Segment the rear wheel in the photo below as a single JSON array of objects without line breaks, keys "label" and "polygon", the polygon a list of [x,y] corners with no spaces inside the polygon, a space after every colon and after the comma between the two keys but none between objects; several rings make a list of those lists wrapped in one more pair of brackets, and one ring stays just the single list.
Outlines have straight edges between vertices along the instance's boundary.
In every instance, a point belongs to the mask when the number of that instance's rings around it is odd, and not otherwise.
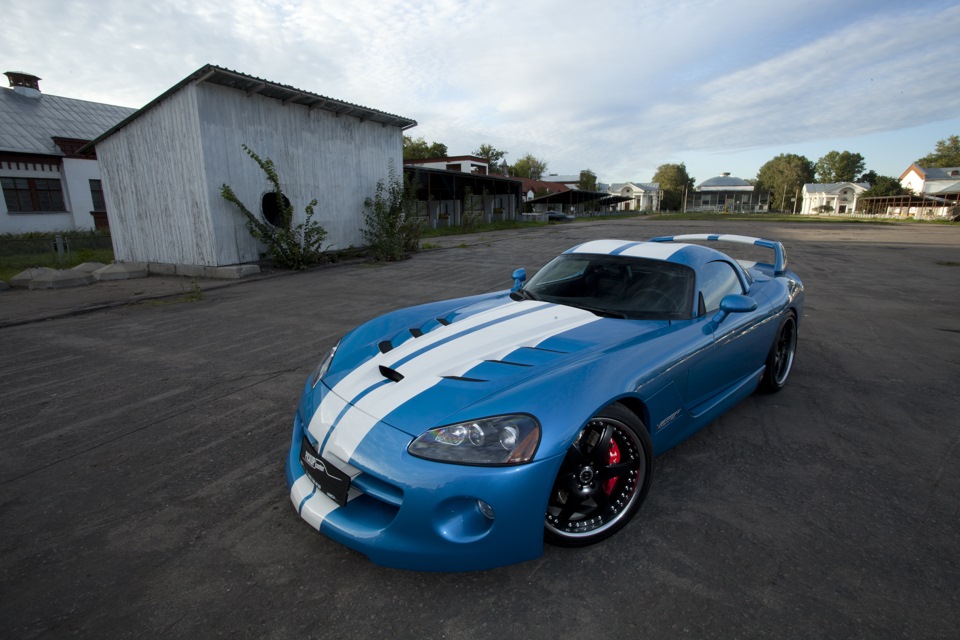
[{"label": "rear wheel", "polygon": [[631,412],[621,405],[615,403],[605,408],[589,421],[569,449],[561,466],[550,495],[545,520],[545,540],[560,546],[584,546],[601,541],[623,528],[637,512],[648,491],[652,468],[652,444],[644,424]]},{"label": "rear wheel", "polygon": [[786,384],[791,371],[795,356],[798,336],[796,317],[791,310],[782,320],[775,340],[768,355],[764,372],[760,385],[760,390],[767,393],[774,393],[782,389]]}]

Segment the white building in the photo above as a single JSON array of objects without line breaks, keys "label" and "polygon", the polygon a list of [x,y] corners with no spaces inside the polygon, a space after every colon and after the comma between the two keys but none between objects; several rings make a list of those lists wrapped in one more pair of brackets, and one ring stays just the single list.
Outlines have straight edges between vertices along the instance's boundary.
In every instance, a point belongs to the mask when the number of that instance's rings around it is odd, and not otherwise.
[{"label": "white building", "polygon": [[849,214],[857,212],[857,205],[860,195],[871,186],[867,183],[840,182],[842,183],[812,183],[804,184],[802,192],[803,198],[800,214],[813,215],[824,213]]},{"label": "white building", "polygon": [[960,167],[934,168],[924,168],[913,164],[902,174],[899,181],[903,187],[909,189],[919,196],[927,195],[936,196],[945,196],[949,194],[955,197],[960,190]]},{"label": "white building", "polygon": [[39,90],[39,77],[19,72],[6,72],[11,88],[0,88],[0,181],[4,196],[0,206],[0,233],[54,232],[106,226],[106,204],[96,155],[78,153],[79,148],[134,112],[134,109],[44,94]]},{"label": "white building", "polygon": [[243,215],[220,195],[221,185],[228,184],[248,209],[269,223],[275,198],[272,187],[260,167],[243,151],[243,145],[275,164],[284,195],[294,207],[294,226],[305,221],[305,206],[317,198],[314,219],[327,230],[327,246],[332,249],[363,245],[364,201],[374,195],[378,181],[387,181],[391,170],[402,180],[402,131],[417,124],[414,120],[359,106],[207,64],[174,86],[94,141],[110,206],[110,226],[117,261],[217,267],[257,261],[264,247],[249,234]]},{"label": "white building", "polygon": [[470,155],[437,158],[410,160],[405,160],[404,164],[408,166],[417,166],[429,169],[437,169],[449,171],[468,173],[479,175],[487,175],[489,171],[488,161],[484,158]]},{"label": "white building", "polygon": [[659,183],[626,182],[628,183],[613,183],[606,189],[607,193],[629,199],[616,204],[616,209],[623,211],[659,211],[661,193]]}]

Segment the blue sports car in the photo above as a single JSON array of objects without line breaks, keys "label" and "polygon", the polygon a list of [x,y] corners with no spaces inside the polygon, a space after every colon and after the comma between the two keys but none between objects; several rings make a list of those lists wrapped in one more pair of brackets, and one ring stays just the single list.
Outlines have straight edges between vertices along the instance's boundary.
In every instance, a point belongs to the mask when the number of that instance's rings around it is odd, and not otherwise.
[{"label": "blue sports car", "polygon": [[[458,571],[484,569],[540,557],[544,542],[577,547],[601,541],[623,528],[638,511],[650,487],[654,457],[670,449],[757,390],[776,392],[786,384],[794,361],[803,302],[803,284],[789,269],[781,243],[739,235],[695,235],[654,238],[650,241],[596,240],[574,247],[551,261],[527,282],[523,268],[514,271],[514,289],[393,311],[355,328],[327,353],[306,383],[296,413],[286,472],[293,507],[311,526],[382,565],[415,570]],[[713,248],[715,241],[751,246],[771,262],[738,261]]]}]

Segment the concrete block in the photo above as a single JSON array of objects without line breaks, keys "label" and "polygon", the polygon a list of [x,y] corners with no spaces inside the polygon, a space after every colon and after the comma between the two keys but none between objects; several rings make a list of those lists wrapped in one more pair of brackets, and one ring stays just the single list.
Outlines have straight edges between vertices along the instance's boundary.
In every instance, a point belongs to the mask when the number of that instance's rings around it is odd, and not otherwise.
[{"label": "concrete block", "polygon": [[202,278],[206,277],[206,271],[209,267],[199,265],[177,264],[176,267],[176,275],[195,278]]},{"label": "concrete block", "polygon": [[45,267],[41,267],[37,268],[31,268],[24,271],[11,278],[9,282],[11,287],[17,287],[28,288],[31,281],[35,278],[43,274],[56,271],[57,270]]},{"label": "concrete block", "polygon": [[82,271],[86,272],[91,273],[106,266],[102,263],[96,262],[86,262],[79,265],[72,267],[73,270]]},{"label": "concrete block", "polygon": [[151,263],[153,262],[147,264],[148,272],[152,275],[171,276],[177,275],[177,265],[166,263]]},{"label": "concrete block", "polygon": [[86,272],[69,269],[67,270],[50,270],[33,278],[29,283],[29,289],[33,290],[44,289],[57,289],[82,286],[94,283],[96,279],[93,274]]},{"label": "concrete block", "polygon": [[260,269],[258,265],[252,264],[245,264],[243,265],[236,265],[216,267],[208,267],[206,277],[218,279],[239,279],[260,273]]},{"label": "concrete block", "polygon": [[141,263],[131,262],[129,263],[114,263],[101,268],[93,273],[94,277],[100,281],[121,280],[139,278],[144,278],[148,276],[148,272],[146,263]]}]

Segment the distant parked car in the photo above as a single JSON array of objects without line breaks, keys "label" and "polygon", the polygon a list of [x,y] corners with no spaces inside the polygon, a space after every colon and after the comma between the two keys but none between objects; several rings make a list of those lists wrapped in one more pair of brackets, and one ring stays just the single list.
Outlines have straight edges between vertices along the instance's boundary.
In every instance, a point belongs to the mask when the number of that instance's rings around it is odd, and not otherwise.
[{"label": "distant parked car", "polygon": [[546,212],[546,216],[548,221],[570,221],[575,220],[575,216],[571,214],[566,214],[560,211],[550,210]]},{"label": "distant parked car", "polygon": [[[597,543],[622,529],[638,511],[650,487],[654,460],[757,390],[776,392],[786,384],[794,361],[804,297],[801,280],[787,268],[787,257],[780,242],[740,236],[688,235],[646,241],[598,240],[575,246],[551,261],[527,282],[523,268],[514,271],[514,289],[394,311],[357,327],[332,347],[306,382],[296,412],[286,471],[293,507],[312,527],[382,565],[419,570],[478,570],[531,559],[541,555],[544,540],[569,547]],[[728,241],[772,250],[771,263],[738,262],[722,252],[690,241]]]}]

